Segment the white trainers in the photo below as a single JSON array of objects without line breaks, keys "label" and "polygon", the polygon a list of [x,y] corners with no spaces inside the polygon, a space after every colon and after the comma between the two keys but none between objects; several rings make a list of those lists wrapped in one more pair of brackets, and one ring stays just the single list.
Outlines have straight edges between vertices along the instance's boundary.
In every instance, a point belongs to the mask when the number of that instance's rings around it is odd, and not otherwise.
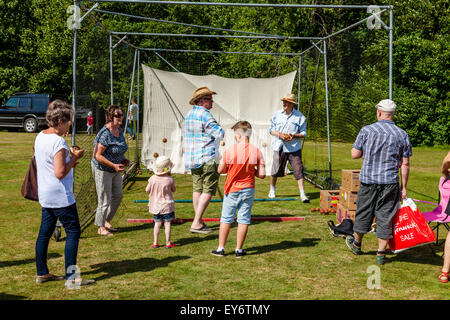
[{"label": "white trainers", "polygon": [[306,194],[300,194],[301,201],[304,203],[310,203],[310,201],[307,197]]},{"label": "white trainers", "polygon": [[273,191],[271,190],[268,195],[268,198],[276,198],[276,196],[275,191]]}]

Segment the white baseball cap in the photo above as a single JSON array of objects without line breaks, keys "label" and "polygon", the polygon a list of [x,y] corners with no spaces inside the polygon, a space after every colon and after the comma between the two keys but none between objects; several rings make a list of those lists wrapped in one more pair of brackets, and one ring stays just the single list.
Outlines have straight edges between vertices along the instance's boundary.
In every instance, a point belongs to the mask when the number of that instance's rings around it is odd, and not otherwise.
[{"label": "white baseball cap", "polygon": [[396,108],[396,104],[392,100],[388,99],[383,99],[385,100],[381,100],[375,107],[379,110],[386,112],[394,112]]}]

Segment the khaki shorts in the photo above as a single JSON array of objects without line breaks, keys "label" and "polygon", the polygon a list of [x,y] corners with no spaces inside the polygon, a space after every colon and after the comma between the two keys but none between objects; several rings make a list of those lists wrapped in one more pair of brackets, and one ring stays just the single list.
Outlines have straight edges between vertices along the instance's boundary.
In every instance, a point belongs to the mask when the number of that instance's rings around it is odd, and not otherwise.
[{"label": "khaki shorts", "polygon": [[199,168],[195,169],[191,169],[191,171],[193,182],[193,192],[211,194],[213,197],[216,193],[219,181],[220,175],[217,171],[218,167],[217,163],[214,160],[204,164]]}]

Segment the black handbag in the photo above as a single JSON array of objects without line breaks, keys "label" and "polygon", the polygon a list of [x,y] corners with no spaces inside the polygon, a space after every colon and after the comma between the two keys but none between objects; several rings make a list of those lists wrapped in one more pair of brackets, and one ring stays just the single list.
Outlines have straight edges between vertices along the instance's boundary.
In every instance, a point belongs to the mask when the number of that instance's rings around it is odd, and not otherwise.
[{"label": "black handbag", "polygon": [[35,157],[33,156],[30,162],[28,170],[23,183],[22,185],[21,192],[23,196],[27,199],[35,201],[39,201],[38,195],[37,174],[37,169]]}]

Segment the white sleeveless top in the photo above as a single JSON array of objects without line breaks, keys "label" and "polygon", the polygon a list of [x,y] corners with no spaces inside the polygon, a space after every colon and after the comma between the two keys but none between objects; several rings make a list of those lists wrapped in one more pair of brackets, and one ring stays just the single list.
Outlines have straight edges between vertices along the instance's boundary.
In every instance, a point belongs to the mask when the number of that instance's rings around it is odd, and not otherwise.
[{"label": "white sleeveless top", "polygon": [[37,136],[35,142],[35,154],[37,169],[37,176],[39,203],[43,208],[61,208],[69,206],[76,202],[75,200],[72,188],[73,184],[73,168],[63,179],[59,180],[55,175],[54,170],[54,157],[56,153],[62,149],[66,149],[66,163],[70,161],[69,153],[69,149],[65,140],[57,134],[47,134],[40,132]]}]

